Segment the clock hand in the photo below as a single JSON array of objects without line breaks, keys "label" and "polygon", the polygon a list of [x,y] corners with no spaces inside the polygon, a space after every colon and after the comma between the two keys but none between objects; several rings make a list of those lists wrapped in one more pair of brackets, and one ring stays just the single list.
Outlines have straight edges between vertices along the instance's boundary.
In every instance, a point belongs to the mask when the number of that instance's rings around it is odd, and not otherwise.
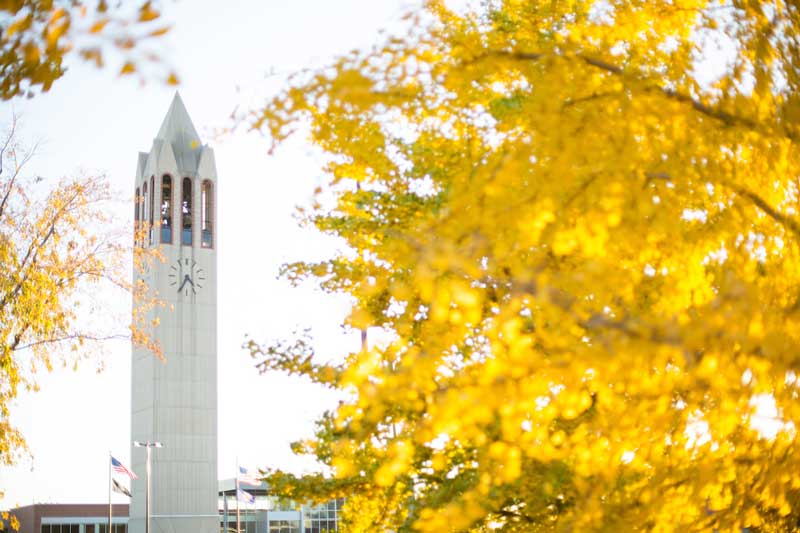
[{"label": "clock hand", "polygon": [[178,291],[179,292],[181,291],[187,282],[193,286],[191,287],[195,287],[193,282],[188,274],[184,275],[184,279],[179,288]]}]

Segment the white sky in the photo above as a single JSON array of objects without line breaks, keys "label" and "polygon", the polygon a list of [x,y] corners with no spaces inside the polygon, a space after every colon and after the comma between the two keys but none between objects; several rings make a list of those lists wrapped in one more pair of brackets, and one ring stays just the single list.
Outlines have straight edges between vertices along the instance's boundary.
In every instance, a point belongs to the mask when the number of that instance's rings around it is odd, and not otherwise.
[{"label": "white sky", "polygon": [[[233,477],[236,461],[246,467],[272,466],[299,471],[311,467],[292,456],[288,443],[311,433],[313,420],[326,408],[334,407],[335,397],[301,380],[277,375],[259,376],[248,354],[240,348],[246,333],[259,340],[288,336],[295,327],[313,326],[317,344],[335,357],[358,346],[358,339],[344,334],[340,326],[348,306],[309,287],[298,290],[275,278],[281,262],[322,256],[335,248],[335,244],[297,226],[291,215],[295,206],[306,202],[320,177],[319,161],[299,139],[269,158],[265,139],[251,133],[211,139],[214,129],[229,126],[229,115],[236,105],[265,99],[282,87],[282,76],[294,70],[327,63],[333,56],[378,42],[378,29],[396,27],[402,15],[419,3],[413,0],[187,0],[167,5],[166,17],[177,23],[166,42],[165,60],[176,66],[182,82],[179,91],[202,138],[215,149],[219,179],[219,443],[219,478]],[[104,359],[106,370],[98,374],[92,362],[75,372],[64,368],[38,377],[42,392],[21,394],[13,406],[12,420],[24,433],[34,458],[23,460],[16,468],[0,470],[0,488],[6,492],[0,509],[35,503],[106,502],[107,496],[108,452],[130,465],[130,346],[117,341]],[[44,142],[28,171],[54,181],[79,169],[107,173],[115,189],[131,197],[138,151],[148,151],[172,99],[174,89],[152,81],[143,87],[133,79],[118,79],[111,69],[100,71],[82,64],[72,64],[67,75],[55,83],[50,93],[32,99],[0,103],[0,128],[9,123],[14,112],[22,117],[21,140]],[[122,205],[119,216],[132,218],[132,206]],[[128,501],[115,493],[114,502]]]}]

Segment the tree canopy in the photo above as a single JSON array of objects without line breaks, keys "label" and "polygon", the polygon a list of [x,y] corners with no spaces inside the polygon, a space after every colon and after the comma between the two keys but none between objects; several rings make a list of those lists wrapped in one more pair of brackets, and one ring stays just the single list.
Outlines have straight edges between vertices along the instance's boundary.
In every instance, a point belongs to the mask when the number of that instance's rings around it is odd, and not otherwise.
[{"label": "tree canopy", "polygon": [[[64,178],[56,183],[28,173],[26,165],[35,154],[35,147],[27,147],[18,140],[14,121],[0,145],[0,276],[0,466],[14,465],[26,449],[24,436],[12,424],[12,404],[21,389],[36,390],[36,372],[59,366],[74,366],[98,353],[104,341],[119,338],[146,345],[159,357],[161,349],[147,332],[152,330],[148,311],[161,303],[141,279],[131,284],[128,233],[123,232],[110,214],[109,203],[111,195],[104,175],[80,175]],[[111,313],[109,302],[115,289],[133,294],[139,302],[129,331],[119,325],[122,318]],[[133,263],[136,269],[146,268],[159,254],[136,247]],[[112,295],[105,302],[94,294],[99,288]]]},{"label": "tree canopy", "polygon": [[490,0],[474,11],[457,12],[434,0],[412,18],[413,30],[366,53],[354,52],[319,72],[297,75],[282,94],[253,113],[251,125],[279,143],[299,128],[329,156],[328,179],[304,220],[347,244],[345,251],[325,262],[287,264],[283,273],[292,281],[314,280],[326,290],[352,296],[351,328],[382,328],[391,340],[351,353],[342,364],[324,363],[303,338],[250,347],[263,370],[295,373],[343,391],[347,399],[320,420],[316,438],[296,445],[297,452],[314,454],[331,471],[299,478],[273,470],[267,480],[279,490],[298,499],[347,496],[344,531],[689,531],[794,531],[800,517],[800,454],[798,450],[800,343],[800,129],[800,11],[794,2],[726,0],[555,2],[531,0]]},{"label": "tree canopy", "polygon": [[[141,48],[144,41],[164,35],[170,29],[159,20],[158,2],[139,0],[125,4],[121,2],[70,0],[5,0],[0,3],[0,98],[6,100],[22,94],[31,98],[38,91],[47,92],[53,83],[65,73],[64,59],[70,52],[101,67],[109,53],[121,61],[120,74],[133,74],[142,62],[158,62],[158,56]],[[178,83],[174,73],[165,76],[169,83]]]}]

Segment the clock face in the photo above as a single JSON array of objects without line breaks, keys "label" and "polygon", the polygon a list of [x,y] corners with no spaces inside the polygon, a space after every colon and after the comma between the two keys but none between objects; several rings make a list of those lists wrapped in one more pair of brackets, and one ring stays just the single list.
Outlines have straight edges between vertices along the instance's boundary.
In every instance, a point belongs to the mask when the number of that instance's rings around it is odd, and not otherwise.
[{"label": "clock face", "polygon": [[204,270],[198,267],[196,260],[188,258],[181,258],[176,261],[175,264],[170,266],[170,270],[169,277],[171,286],[176,286],[178,294],[182,292],[186,297],[190,294],[197,294],[197,291],[202,288],[206,278]]}]

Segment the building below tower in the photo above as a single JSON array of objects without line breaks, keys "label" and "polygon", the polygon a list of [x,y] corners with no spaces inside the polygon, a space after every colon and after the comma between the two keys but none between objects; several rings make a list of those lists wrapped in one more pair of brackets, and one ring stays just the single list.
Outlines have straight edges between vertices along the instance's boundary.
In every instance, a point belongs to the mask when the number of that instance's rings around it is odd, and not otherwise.
[{"label": "building below tower", "polygon": [[[267,494],[266,486],[247,488],[247,492],[255,496],[255,502],[251,504],[239,503],[241,533],[333,533],[338,531],[339,513],[343,504],[341,499],[318,505],[304,505]],[[108,533],[108,504],[35,504],[10,510],[9,514],[17,517],[21,525],[19,533]],[[236,510],[235,479],[219,481],[219,533],[236,533]],[[129,533],[129,506],[125,504],[113,504],[111,533]],[[4,525],[10,525],[7,520]]]}]

